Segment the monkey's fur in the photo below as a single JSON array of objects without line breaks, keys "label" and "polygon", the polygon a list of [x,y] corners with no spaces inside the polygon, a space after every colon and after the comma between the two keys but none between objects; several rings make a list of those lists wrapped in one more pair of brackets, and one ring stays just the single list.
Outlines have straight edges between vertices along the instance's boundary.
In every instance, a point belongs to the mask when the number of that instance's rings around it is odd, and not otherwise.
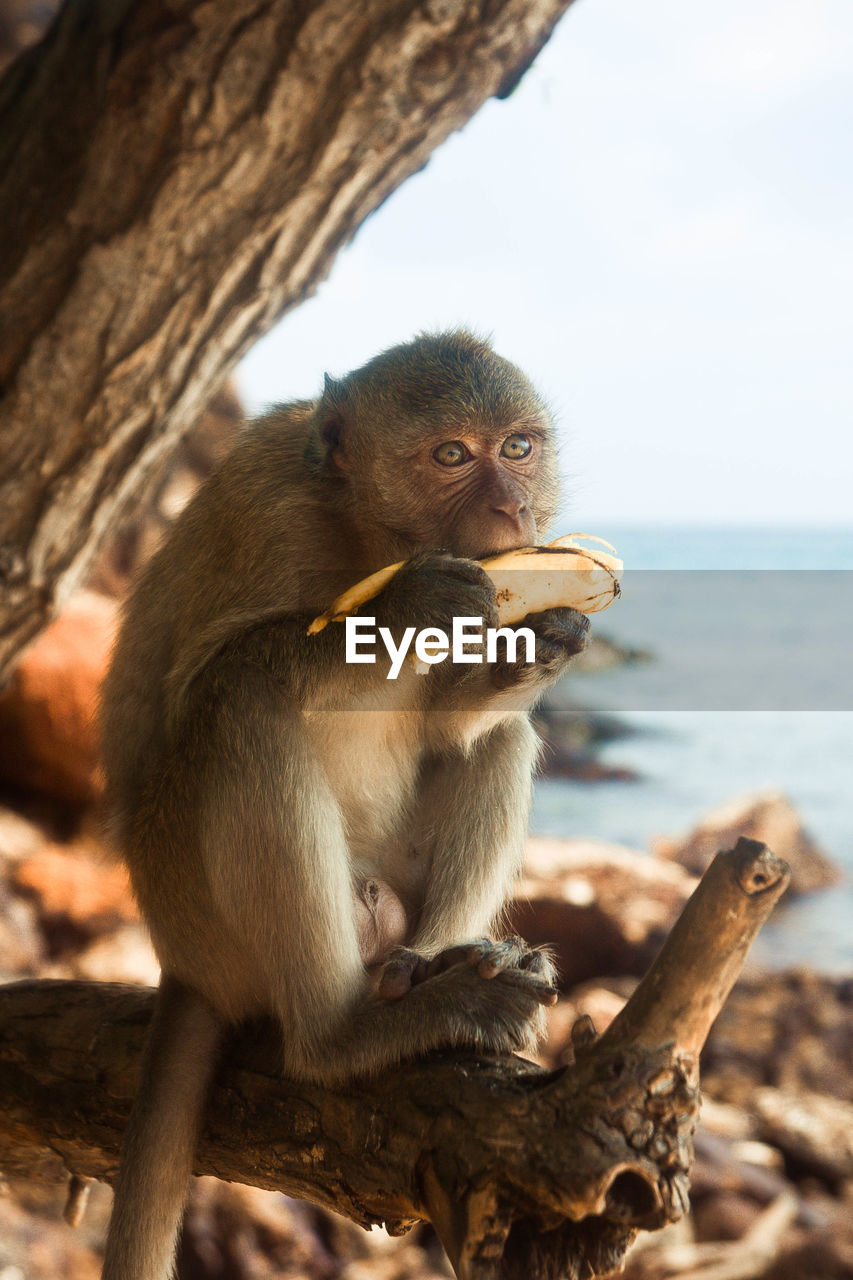
[{"label": "monkey's fur", "polygon": [[[103,750],[113,826],[165,975],[119,1177],[104,1271],[105,1280],[161,1280],[169,1275],[203,1104],[224,1024],[270,1012],[281,1022],[284,1073],[326,1082],[373,1070],[445,1045],[503,1052],[531,1045],[553,991],[550,962],[515,939],[496,944],[486,939],[520,864],[536,749],[528,708],[585,642],[586,619],[568,609],[533,616],[537,664],[434,665],[424,677],[406,662],[397,681],[386,680],[387,664],[354,665],[344,662],[344,627],[334,624],[310,638],[305,628],[343,588],[387,563],[410,560],[367,611],[398,637],[406,625],[451,627],[454,615],[496,620],[492,585],[475,558],[541,540],[557,505],[557,468],[548,411],[523,374],[476,337],[456,331],[397,346],[337,383],[328,379],[320,400],[283,406],[252,427],[182,515],[130,598],[103,697]],[[371,895],[393,907],[364,942],[364,904]]]}]

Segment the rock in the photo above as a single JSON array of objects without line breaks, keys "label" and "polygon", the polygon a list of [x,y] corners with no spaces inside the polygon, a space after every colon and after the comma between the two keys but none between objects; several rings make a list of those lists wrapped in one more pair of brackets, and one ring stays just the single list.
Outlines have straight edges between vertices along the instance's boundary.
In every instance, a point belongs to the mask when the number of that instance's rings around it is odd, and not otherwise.
[{"label": "rock", "polygon": [[725,1189],[707,1197],[697,1197],[691,1187],[692,1213],[696,1238],[700,1241],[730,1241],[740,1239],[753,1225],[761,1210],[761,1205],[749,1196],[733,1190]]},{"label": "rock", "polygon": [[5,864],[14,863],[34,853],[47,842],[48,837],[44,829],[13,810],[0,806],[0,875]]},{"label": "rock", "polygon": [[160,969],[146,929],[140,924],[128,924],[97,939],[84,951],[74,957],[69,966],[69,976],[100,982],[117,982],[148,986],[157,986],[160,978]]},{"label": "rock", "polygon": [[789,1165],[802,1173],[814,1174],[832,1183],[840,1183],[853,1178],[853,1103],[804,1090],[783,1090],[765,1086],[756,1090],[752,1097],[752,1105],[758,1121],[758,1131],[763,1140],[771,1143],[784,1154]]},{"label": "rock", "polygon": [[535,712],[534,723],[543,744],[538,773],[543,776],[579,779],[585,781],[634,780],[636,774],[624,767],[604,765],[597,757],[597,749],[601,744],[632,734],[632,729],[616,717],[593,711],[567,702],[562,696],[545,700]]},{"label": "rock", "polygon": [[12,810],[0,807],[0,982],[7,982],[19,978],[36,974],[44,956],[44,947],[34,905],[12,892],[11,883],[17,864],[25,858],[32,855],[46,843],[48,837],[42,828]]},{"label": "rock", "polygon": [[800,969],[753,979],[742,974],[714,1024],[702,1056],[703,1092],[718,1100],[753,1111],[755,1090],[768,1085],[789,1094],[820,1094],[847,1102],[853,1097],[853,981],[826,977]]},{"label": "rock", "polygon": [[0,983],[36,974],[44,952],[43,943],[37,924],[36,914],[33,905],[13,896],[0,878]]},{"label": "rock", "polygon": [[847,1280],[853,1275],[853,1216],[848,1205],[833,1214],[826,1214],[827,1220],[822,1230],[796,1232],[779,1257],[764,1273],[762,1280]]},{"label": "rock", "polygon": [[789,893],[799,894],[836,885],[841,879],[840,871],[806,831],[794,807],[784,793],[768,790],[736,798],[707,813],[689,835],[681,839],[657,839],[652,847],[658,856],[676,862],[700,877],[718,851],[733,847],[740,835],[761,841],[792,867],[792,878]]},{"label": "rock", "polygon": [[597,1034],[602,1034],[621,1010],[626,1002],[627,994],[619,994],[608,987],[589,982],[573,989],[569,998],[562,998],[546,1011],[546,1029],[544,1041],[539,1048],[538,1060],[548,1068],[555,1068],[572,1059],[571,1030],[577,1020],[585,1015],[591,1018]]},{"label": "rock", "polygon": [[34,902],[41,927],[47,939],[51,956],[55,957],[66,951],[78,951],[97,935],[139,919],[139,912],[131,892],[127,872],[122,865],[106,862],[101,853],[86,846],[47,844],[32,856],[21,860],[11,873],[11,882],[14,889]]},{"label": "rock", "polygon": [[9,684],[0,693],[0,779],[16,787],[47,794],[77,809],[89,803],[98,795],[96,714],[98,689],[106,669],[116,626],[117,605],[112,601],[88,591],[77,594],[22,658]]},{"label": "rock", "polygon": [[210,1178],[193,1179],[178,1256],[177,1273],[183,1276],[228,1277],[232,1280],[259,1280],[263,1277],[286,1276],[298,1280],[444,1280],[452,1274],[446,1264],[433,1266],[417,1227],[404,1239],[391,1238],[383,1229],[366,1232],[341,1217],[309,1203],[288,1198],[280,1193],[222,1183]]},{"label": "rock", "polygon": [[[699,1130],[693,1139],[696,1162],[691,1178],[691,1203],[695,1210],[715,1199],[721,1190],[748,1197],[760,1206],[768,1205],[787,1189],[783,1155],[777,1148],[753,1139],[734,1142],[708,1132],[704,1092]],[[701,1238],[720,1238],[710,1226],[701,1232]],[[743,1121],[755,1128],[754,1118],[744,1112]]]},{"label": "rock", "polygon": [[586,648],[573,659],[572,672],[587,674],[607,670],[619,665],[645,663],[652,661],[654,657],[650,651],[624,644],[596,631],[591,637]]},{"label": "rock", "polygon": [[613,975],[642,975],[695,886],[695,880],[680,867],[623,846],[596,841],[530,837],[523,874],[509,909],[510,927],[534,945],[548,944],[555,950],[563,984],[567,987],[592,978]]},{"label": "rock", "polygon": [[[49,1208],[33,1207],[27,1202],[22,1203],[14,1193],[0,1197],[0,1277],[4,1280],[99,1280],[102,1259],[93,1244],[68,1228],[61,1218],[64,1188],[56,1188]],[[109,1197],[108,1189],[103,1187],[104,1196]]]}]

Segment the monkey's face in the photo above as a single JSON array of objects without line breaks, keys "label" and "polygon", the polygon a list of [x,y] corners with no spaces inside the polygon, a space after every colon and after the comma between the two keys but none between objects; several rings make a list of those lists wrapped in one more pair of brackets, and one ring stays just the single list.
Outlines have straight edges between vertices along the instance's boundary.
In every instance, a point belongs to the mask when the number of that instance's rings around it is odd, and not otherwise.
[{"label": "monkey's face", "polygon": [[[475,422],[427,430],[421,439],[404,447],[389,448],[362,460],[353,477],[370,531],[384,531],[394,538],[394,554],[440,548],[459,556],[475,558],[538,542],[553,514],[557,487],[555,462],[546,423],[539,419],[495,425]],[[345,473],[349,462],[344,456],[343,465]]]},{"label": "monkey's face", "polygon": [[410,519],[406,532],[422,546],[442,546],[456,555],[478,558],[488,554],[535,543],[550,513],[542,501],[543,490],[551,487],[549,446],[544,421],[536,420],[497,426],[473,422],[437,443],[432,433],[403,469],[395,467],[397,492],[405,485]]},{"label": "monkey's face", "polygon": [[460,333],[421,338],[384,354],[339,384],[327,384],[328,402],[332,407],[327,434],[334,466],[350,488],[356,515],[363,513],[364,538],[378,560],[400,558],[419,551],[440,548],[471,559],[538,542],[553,517],[558,499],[558,477],[551,422],[544,404],[522,372],[471,335]]}]

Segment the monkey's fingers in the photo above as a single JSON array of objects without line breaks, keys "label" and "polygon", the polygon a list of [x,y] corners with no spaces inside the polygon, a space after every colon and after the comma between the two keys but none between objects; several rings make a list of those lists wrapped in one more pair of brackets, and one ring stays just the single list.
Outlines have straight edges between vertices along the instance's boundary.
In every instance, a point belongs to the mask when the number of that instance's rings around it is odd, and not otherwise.
[{"label": "monkey's fingers", "polygon": [[518,963],[518,967],[523,968],[551,984],[555,983],[557,978],[557,972],[551,952],[546,948],[528,948]]},{"label": "monkey's fingers", "polygon": [[400,999],[413,987],[462,963],[475,968],[482,959],[496,944],[486,938],[455,945],[441,952],[430,959],[407,947],[397,947],[383,966],[379,980],[377,990],[381,998],[388,1000]]},{"label": "monkey's fingers", "polygon": [[[530,614],[558,607],[570,607],[586,614],[606,609],[619,595],[619,579],[623,566],[622,561],[608,552],[580,547],[577,540],[585,539],[611,545],[590,535],[573,534],[564,536],[545,546],[524,547],[484,559],[480,563],[495,585],[499,625],[515,624]],[[340,621],[381,592],[406,562],[401,562],[386,567],[360,581],[336,598],[328,609],[311,622],[308,634],[316,634],[331,621]]]},{"label": "monkey's fingers", "polygon": [[422,956],[407,948],[399,948],[383,966],[377,990],[379,996],[386,1000],[398,1000],[408,993],[415,981],[419,980],[415,977],[416,971],[425,964]]},{"label": "monkey's fingers", "polygon": [[495,945],[490,939],[482,938],[450,947],[434,956],[426,965],[424,972],[424,978],[433,977],[459,964],[467,964],[476,968]]},{"label": "monkey's fingers", "polygon": [[540,1004],[551,1005],[557,1001],[556,972],[548,952],[531,949],[521,937],[514,936],[495,944],[478,966],[478,972],[481,977],[509,982],[516,987],[521,987],[534,997]]},{"label": "monkey's fingers", "polygon": [[518,967],[527,949],[526,945],[520,937],[513,936],[492,945],[488,952],[477,965],[477,969],[480,976],[487,979],[491,979],[504,969]]},{"label": "monkey's fingers", "polygon": [[544,1006],[552,1006],[557,1003],[559,994],[556,988],[548,982],[542,981],[526,969],[516,968],[506,968],[496,973],[493,980],[498,983],[504,984],[521,990]]},{"label": "monkey's fingers", "polygon": [[492,949],[479,966],[480,976],[491,977],[501,970],[507,968],[521,968],[549,981],[556,978],[556,971],[551,952],[547,947],[531,947],[520,935],[512,935],[500,942],[492,944]]},{"label": "monkey's fingers", "polygon": [[487,979],[495,977],[498,973],[510,968],[523,969],[550,985],[556,981],[556,970],[549,952],[546,948],[531,948],[524,939],[517,935],[513,935],[497,943],[493,943],[489,951],[478,965],[478,974]]}]

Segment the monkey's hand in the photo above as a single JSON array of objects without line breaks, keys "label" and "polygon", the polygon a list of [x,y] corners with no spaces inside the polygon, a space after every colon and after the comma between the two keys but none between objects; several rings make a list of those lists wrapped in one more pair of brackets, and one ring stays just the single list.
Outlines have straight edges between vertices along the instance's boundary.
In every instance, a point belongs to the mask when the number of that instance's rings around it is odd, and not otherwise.
[{"label": "monkey's hand", "polygon": [[529,990],[544,1004],[554,1004],[558,995],[552,984],[557,974],[549,953],[541,948],[530,948],[522,938],[513,936],[498,942],[485,938],[454,945],[429,958],[405,946],[396,947],[384,967],[378,993],[387,999],[398,999],[416,985],[460,965],[472,966],[482,978],[489,980],[512,969],[522,970],[534,980]]},{"label": "monkey's hand", "polygon": [[544,1028],[543,1008],[557,1001],[556,970],[548,951],[530,948],[520,937],[512,937],[500,942],[482,939],[450,947],[430,959],[402,946],[396,950],[383,968],[376,990],[385,1001],[398,1001],[405,997],[424,1004],[425,1013],[436,997],[457,1006],[456,1024],[449,1040],[441,1033],[435,1047],[451,1044],[457,1047],[468,1046],[492,1052],[507,1052],[534,1047]]},{"label": "monkey's hand", "polygon": [[529,615],[518,625],[532,629],[535,637],[535,663],[524,662],[524,645],[517,645],[516,661],[507,661],[505,648],[499,647],[497,661],[491,665],[491,680],[496,689],[505,689],[522,684],[541,687],[555,682],[564,672],[571,658],[585,649],[589,638],[589,617],[571,608],[560,607]]},{"label": "monkey's hand", "polygon": [[428,552],[412,558],[396,574],[376,599],[376,615],[380,624],[389,626],[393,632],[412,625],[419,630],[433,626],[450,633],[454,617],[482,617],[485,626],[496,626],[498,617],[494,585],[486,572],[478,562],[441,552]]}]

